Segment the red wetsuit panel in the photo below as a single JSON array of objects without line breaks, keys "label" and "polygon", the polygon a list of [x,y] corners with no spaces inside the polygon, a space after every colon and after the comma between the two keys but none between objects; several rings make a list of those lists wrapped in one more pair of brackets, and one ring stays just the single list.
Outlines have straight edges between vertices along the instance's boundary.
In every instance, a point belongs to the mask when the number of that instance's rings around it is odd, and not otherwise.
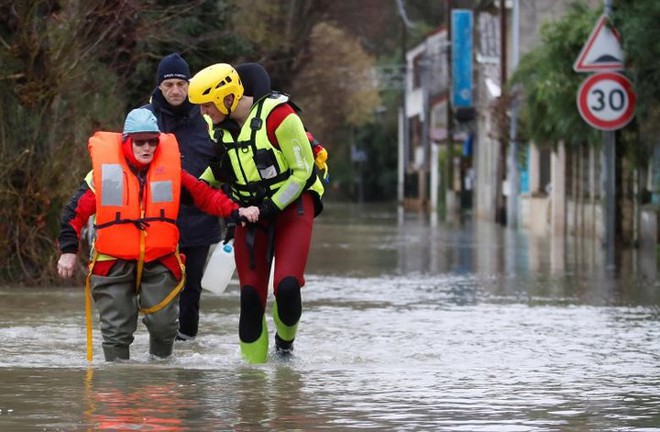
[{"label": "red wetsuit panel", "polygon": [[260,222],[253,227],[254,237],[253,257],[255,267],[250,269],[250,251],[246,243],[248,227],[237,226],[235,232],[235,258],[241,286],[253,286],[259,294],[262,304],[265,308],[267,296],[269,270],[267,268],[268,231],[270,223],[274,223],[275,235],[274,242],[275,266],[274,289],[276,294],[279,281],[288,276],[292,276],[297,279],[301,287],[305,284],[304,273],[308,257],[311,240],[314,218],[314,199],[311,192],[304,192],[300,198],[292,203],[275,217],[273,221]]},{"label": "red wetsuit panel", "polygon": [[271,144],[276,148],[280,148],[279,142],[275,134],[275,132],[281,123],[285,120],[288,115],[295,114],[295,112],[291,106],[287,104],[281,104],[274,108],[268,116],[266,120],[267,132],[268,138]]}]

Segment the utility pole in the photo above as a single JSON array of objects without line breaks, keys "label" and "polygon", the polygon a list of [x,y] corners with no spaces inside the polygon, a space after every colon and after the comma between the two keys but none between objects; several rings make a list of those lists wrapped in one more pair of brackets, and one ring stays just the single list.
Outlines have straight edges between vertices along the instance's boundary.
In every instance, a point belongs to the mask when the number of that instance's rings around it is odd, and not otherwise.
[{"label": "utility pole", "polygon": [[414,27],[408,18],[405,8],[404,0],[395,0],[398,12],[401,19],[402,26],[401,45],[401,56],[403,75],[401,119],[401,147],[399,153],[399,170],[398,199],[401,206],[404,204],[405,196],[405,176],[407,169],[410,150],[410,137],[407,110],[407,87],[408,81],[407,58],[407,32]]},{"label": "utility pole", "polygon": [[[496,173],[495,198],[495,221],[501,224],[505,224],[506,220],[506,207],[505,198],[503,194],[502,180],[506,170],[505,164],[506,148],[503,139],[498,140],[499,148]],[[500,85],[503,90],[506,82],[507,76],[507,17],[505,5],[505,0],[500,0]]]},{"label": "utility pole", "polygon": [[422,174],[419,183],[419,196],[422,210],[429,210],[429,202],[430,198],[429,187],[431,161],[430,140],[429,134],[430,126],[430,100],[429,96],[430,90],[430,74],[431,64],[428,52],[428,47],[426,47],[419,64],[421,75],[423,114],[422,131],[423,165]]},{"label": "utility pole", "polygon": [[405,197],[405,175],[408,163],[409,147],[409,132],[406,103],[407,104],[407,59],[406,55],[407,51],[407,35],[408,29],[404,11],[400,10],[402,31],[401,40],[401,58],[403,73],[402,100],[401,117],[402,115],[401,126],[402,131],[401,136],[401,143],[402,149],[399,154],[400,159],[399,164],[399,172],[398,197],[399,205],[403,205]]},{"label": "utility pole", "polygon": [[[452,51],[451,46],[446,50],[447,56],[447,66],[448,82],[446,103],[447,107],[446,130],[446,141],[447,145],[446,150],[446,167],[445,204],[446,216],[450,216],[450,212],[454,211],[454,206],[455,200],[453,194],[453,180],[454,176],[453,161],[453,109],[451,101],[452,66]],[[453,44],[452,35],[452,0],[446,0],[446,15],[448,40]]]},{"label": "utility pole", "polygon": [[[515,91],[512,91],[512,97],[510,111],[510,142],[508,158],[508,172],[509,194],[507,202],[507,225],[511,228],[518,228],[519,223],[518,219],[519,213],[519,196],[520,192],[518,166],[517,160],[518,156],[517,127],[518,127],[518,102],[516,99]],[[514,72],[518,65],[519,59],[519,0],[513,0],[512,21],[512,48],[511,52],[512,68]],[[502,1],[503,13],[505,15],[504,1]],[[504,78],[503,82],[507,81]]]}]

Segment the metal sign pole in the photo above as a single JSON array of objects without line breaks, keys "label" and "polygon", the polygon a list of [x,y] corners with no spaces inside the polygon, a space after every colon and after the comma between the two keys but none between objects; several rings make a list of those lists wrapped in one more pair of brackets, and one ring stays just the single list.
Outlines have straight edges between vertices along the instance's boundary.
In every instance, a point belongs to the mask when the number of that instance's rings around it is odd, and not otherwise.
[{"label": "metal sign pole", "polygon": [[[615,264],[615,254],[614,250],[615,236],[615,227],[616,223],[615,216],[616,185],[615,178],[616,172],[615,160],[616,146],[615,131],[603,131],[603,138],[602,153],[603,173],[604,179],[603,183],[604,205],[604,215],[606,251],[606,265],[612,268]],[[612,4],[611,0],[604,0],[604,14],[609,17],[612,11]]]},{"label": "metal sign pole", "polygon": [[606,263],[608,267],[614,266],[615,262],[614,246],[615,240],[615,201],[616,197],[615,166],[615,150],[616,144],[614,131],[603,131],[602,159],[603,173],[604,214],[605,234],[604,238],[606,245]]}]

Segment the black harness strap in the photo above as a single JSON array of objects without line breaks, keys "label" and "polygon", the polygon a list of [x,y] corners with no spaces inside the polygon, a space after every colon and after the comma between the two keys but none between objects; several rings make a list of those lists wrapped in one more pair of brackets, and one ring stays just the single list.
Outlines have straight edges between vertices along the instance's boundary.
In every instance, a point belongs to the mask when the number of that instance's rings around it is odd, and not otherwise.
[{"label": "black harness strap", "polygon": [[113,225],[120,224],[134,224],[138,229],[143,230],[150,226],[149,222],[157,221],[160,222],[166,222],[176,224],[176,219],[166,218],[164,213],[164,209],[160,210],[161,215],[158,217],[153,217],[134,219],[122,219],[120,212],[116,212],[115,220],[100,224],[95,224],[94,227],[96,229],[102,229]]},{"label": "black harness strap", "polygon": [[[247,192],[251,194],[255,193],[259,190],[260,186],[262,190],[264,187],[268,189],[271,185],[276,184],[285,180],[291,175],[292,170],[288,170],[269,179],[260,180],[258,183],[256,182],[249,183],[245,185],[232,185],[231,187],[237,191],[243,192]],[[270,191],[271,196],[275,191]],[[265,195],[269,196],[268,193]]]},{"label": "black harness strap", "polygon": [[304,215],[304,211],[303,200],[300,198],[298,198],[297,207],[297,214],[300,216]]},{"label": "black harness strap", "polygon": [[249,141],[239,141],[241,142],[234,141],[236,142],[224,143],[225,147],[229,150],[234,149],[241,149],[250,147],[250,145]]},{"label": "black harness strap", "polygon": [[267,245],[266,249],[265,262],[269,270],[274,256],[275,228],[274,223],[270,223],[267,227],[253,223],[247,225],[246,240],[246,245],[249,252],[250,268],[254,270],[256,263],[254,251],[255,235],[257,229],[261,229],[266,230],[267,236]]},{"label": "black harness strap", "polygon": [[266,263],[267,267],[270,271],[271,264],[274,256],[274,251],[275,231],[274,222],[269,225],[268,230],[268,241],[266,253]]},{"label": "black harness strap", "polygon": [[[250,123],[251,133],[249,142],[235,142],[232,144],[227,145],[227,149],[234,148],[236,154],[236,158],[244,181],[247,185],[249,182],[247,176],[241,162],[239,151],[247,151],[249,145],[252,149],[253,154],[256,154],[256,132],[263,126],[263,121],[261,118],[261,114],[263,106],[263,101],[259,101],[257,107],[257,111],[255,116]],[[248,193],[253,194],[252,190],[247,190]]]},{"label": "black harness strap", "polygon": [[247,228],[246,239],[246,245],[248,249],[249,253],[250,265],[250,269],[254,269],[256,265],[255,263],[254,250],[255,234],[255,230],[258,226],[255,224],[249,224]]}]

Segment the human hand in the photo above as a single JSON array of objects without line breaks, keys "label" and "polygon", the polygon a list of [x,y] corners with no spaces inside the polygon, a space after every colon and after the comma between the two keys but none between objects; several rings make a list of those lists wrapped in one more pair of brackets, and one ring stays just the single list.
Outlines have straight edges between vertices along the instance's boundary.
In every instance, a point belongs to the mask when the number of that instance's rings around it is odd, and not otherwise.
[{"label": "human hand", "polygon": [[[255,206],[250,206],[248,207],[242,207],[238,209],[239,218],[243,219],[243,218],[252,223],[257,222],[259,218],[259,208]],[[245,221],[241,221],[242,225],[245,225]]]},{"label": "human hand", "polygon": [[77,262],[77,254],[71,253],[63,253],[60,257],[57,264],[57,268],[59,276],[63,278],[68,278],[74,275]]}]

